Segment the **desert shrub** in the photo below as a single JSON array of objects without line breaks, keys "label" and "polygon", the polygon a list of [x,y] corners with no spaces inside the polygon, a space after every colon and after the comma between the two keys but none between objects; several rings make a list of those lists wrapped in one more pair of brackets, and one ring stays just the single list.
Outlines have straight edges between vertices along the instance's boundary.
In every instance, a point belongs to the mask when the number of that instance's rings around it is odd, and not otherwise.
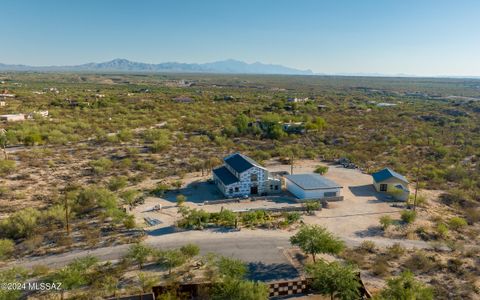
[{"label": "desert shrub", "polygon": [[358,248],[362,251],[364,252],[375,253],[376,247],[376,246],[375,242],[369,240],[365,240],[360,244]]},{"label": "desert shrub", "polygon": [[405,261],[404,266],[408,269],[415,272],[428,272],[434,267],[434,263],[432,259],[428,257],[427,256],[424,252],[420,251],[418,251],[411,256]]},{"label": "desert shrub", "polygon": [[124,203],[129,205],[132,206],[136,201],[138,199],[139,193],[137,190],[128,190],[120,193],[120,197],[123,201]]},{"label": "desert shrub", "polygon": [[176,200],[177,206],[181,206],[186,202],[187,198],[185,195],[181,194],[180,194],[176,196]]},{"label": "desert shrub", "polygon": [[203,229],[210,222],[211,214],[203,210],[191,209],[186,208],[188,207],[181,207],[181,213],[183,218],[177,222],[177,226],[181,228],[194,229]]},{"label": "desert shrub", "polygon": [[160,183],[150,192],[154,195],[158,197],[163,197],[166,191],[168,191],[170,188],[170,186],[166,184]]},{"label": "desert shrub", "polygon": [[16,166],[15,161],[11,160],[7,160],[3,159],[4,160],[0,160],[0,176],[4,176],[9,174],[13,172],[15,170]]},{"label": "desert shrub", "polygon": [[440,200],[447,205],[454,206],[459,206],[464,208],[466,207],[470,207],[474,206],[472,201],[470,197],[466,191],[464,190],[453,188],[455,189],[452,189],[447,193],[440,195]]},{"label": "desert shrub", "polygon": [[91,161],[89,164],[92,169],[92,172],[97,175],[99,175],[103,174],[107,172],[112,168],[113,164],[111,160],[107,158],[99,158],[101,159]]},{"label": "desert shrub", "polygon": [[405,299],[414,300],[412,299],[433,300],[434,298],[433,289],[430,287],[415,279],[412,273],[408,271],[404,271],[397,277],[387,280],[387,287],[381,291],[382,292],[378,295],[378,299],[383,299],[387,300],[394,299]]},{"label": "desert shrub", "polygon": [[180,252],[188,258],[192,258],[196,256],[200,253],[200,249],[197,245],[193,244],[188,244],[186,245],[185,245],[180,248]]},{"label": "desert shrub", "polygon": [[125,142],[129,141],[133,138],[133,134],[131,130],[125,129],[123,129],[118,132],[117,136],[120,141]]},{"label": "desert shrub", "polygon": [[449,259],[447,263],[447,267],[450,272],[455,273],[459,275],[462,275],[464,272],[464,268],[462,268],[463,263],[461,259],[455,258],[451,258],[453,259]]},{"label": "desert shrub", "polygon": [[128,180],[127,182],[127,177],[123,176],[115,176],[110,179],[108,183],[108,188],[112,191],[116,191],[123,188],[127,186]]},{"label": "desert shrub", "polygon": [[400,258],[406,251],[404,247],[399,243],[395,243],[388,247],[387,248],[387,255],[392,258]]},{"label": "desert shrub", "polygon": [[227,209],[224,209],[218,213],[218,223],[219,225],[228,226],[235,226],[235,223],[237,219],[237,214],[232,211]]},{"label": "desert shrub", "polygon": [[289,212],[291,213],[286,213],[284,214],[284,218],[285,218],[288,224],[293,224],[299,221],[300,221],[301,217],[300,213],[296,212]]},{"label": "desert shrub", "polygon": [[388,229],[388,227],[392,225],[393,224],[393,220],[389,215],[385,215],[381,217],[379,221],[384,231]]},{"label": "desert shrub", "polygon": [[329,166],[317,166],[315,170],[313,171],[318,174],[323,175],[327,173],[329,168],[327,167]]},{"label": "desert shrub", "polygon": [[313,200],[309,200],[305,202],[304,202],[303,206],[304,206],[308,214],[313,214],[313,213],[321,208],[320,202],[318,201]]},{"label": "desert shrub", "polygon": [[123,222],[123,226],[124,225],[126,229],[132,229],[136,227],[135,217],[132,215],[128,215],[124,218]]},{"label": "desert shrub", "polygon": [[415,204],[419,207],[425,207],[427,203],[427,197],[422,194],[418,194],[415,202],[415,197],[414,195],[410,195],[410,197],[408,201],[410,205],[415,205]]},{"label": "desert shrub", "polygon": [[155,169],[155,165],[152,164],[148,162],[140,161],[135,164],[135,168],[136,170],[144,172],[149,173],[153,172]]},{"label": "desert shrub", "polygon": [[468,225],[467,221],[463,218],[459,217],[453,217],[449,220],[448,224],[451,229],[455,230],[459,230],[467,226]]},{"label": "desert shrub", "polygon": [[97,211],[104,217],[110,218],[116,223],[123,221],[124,217],[126,216],[124,211],[119,208],[118,204],[118,200],[116,196],[110,191],[104,188],[103,188],[93,186],[82,189],[79,193],[75,200],[74,210],[80,215],[93,212],[96,207],[101,209]]},{"label": "desert shrub", "polygon": [[387,258],[381,256],[377,256],[373,262],[372,267],[372,273],[378,276],[383,276],[387,275],[389,271],[389,267]]},{"label": "desert shrub", "polygon": [[163,138],[162,140],[158,140],[154,141],[150,148],[153,153],[157,153],[162,152],[166,150],[170,147],[171,143],[169,140],[165,140]]},{"label": "desert shrub", "polygon": [[401,212],[401,217],[402,221],[408,224],[413,223],[415,221],[416,217],[416,213],[415,211],[405,210]]},{"label": "desert shrub", "polygon": [[474,224],[478,222],[480,222],[480,209],[478,208],[466,208],[464,212],[465,214],[465,216],[469,224]]},{"label": "desert shrub", "polygon": [[436,231],[439,238],[445,239],[447,237],[448,233],[448,228],[446,224],[444,223],[438,223],[436,227]]},{"label": "desert shrub", "polygon": [[15,245],[13,241],[8,239],[0,239],[0,260],[2,260],[10,258],[13,253],[15,249]]},{"label": "desert shrub", "polygon": [[9,238],[13,239],[17,239],[29,237],[33,235],[35,231],[37,226],[37,222],[40,215],[39,211],[33,208],[26,208],[11,215],[6,219],[2,220],[0,224],[0,235]]}]

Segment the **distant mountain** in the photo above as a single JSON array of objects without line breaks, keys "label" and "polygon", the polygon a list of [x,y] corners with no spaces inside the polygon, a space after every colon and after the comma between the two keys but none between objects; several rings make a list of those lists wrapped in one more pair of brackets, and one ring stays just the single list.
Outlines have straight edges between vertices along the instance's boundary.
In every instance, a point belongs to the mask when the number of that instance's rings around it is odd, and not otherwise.
[{"label": "distant mountain", "polygon": [[300,70],[279,65],[267,64],[256,62],[251,64],[241,61],[231,59],[227,60],[200,64],[193,63],[191,64],[187,63],[169,62],[157,64],[152,64],[137,62],[133,62],[126,59],[115,59],[107,62],[97,63],[90,63],[72,66],[36,66],[0,64],[0,71],[60,71],[83,72],[179,72],[217,73],[240,74],[274,74],[297,75],[313,75],[314,73],[310,70]]}]

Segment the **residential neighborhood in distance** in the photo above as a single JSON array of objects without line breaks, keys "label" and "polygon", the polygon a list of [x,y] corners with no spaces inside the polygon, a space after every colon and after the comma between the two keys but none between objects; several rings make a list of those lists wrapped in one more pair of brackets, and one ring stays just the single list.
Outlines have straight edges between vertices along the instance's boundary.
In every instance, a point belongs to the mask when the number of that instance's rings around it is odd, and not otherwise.
[{"label": "residential neighborhood in distance", "polygon": [[361,300],[473,300],[480,299],[480,41],[478,37],[480,3],[473,1],[273,1],[207,1],[21,0],[2,3],[0,23],[4,43],[0,57],[0,300],[106,299],[113,300]]}]

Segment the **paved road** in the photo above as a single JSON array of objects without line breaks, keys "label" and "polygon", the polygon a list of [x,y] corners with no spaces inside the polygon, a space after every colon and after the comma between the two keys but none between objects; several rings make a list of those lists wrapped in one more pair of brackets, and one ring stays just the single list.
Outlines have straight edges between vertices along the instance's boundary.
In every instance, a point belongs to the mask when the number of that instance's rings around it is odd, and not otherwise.
[{"label": "paved road", "polygon": [[[282,231],[246,230],[239,232],[223,232],[193,231],[174,233],[158,236],[149,236],[145,243],[156,248],[177,248],[188,243],[192,243],[196,244],[200,247],[203,254],[211,252],[226,256],[238,258],[246,262],[255,264],[260,262],[266,265],[281,265],[290,263],[283,253],[283,249],[291,247],[289,240],[290,233]],[[76,258],[82,257],[88,255],[96,256],[100,261],[115,260],[119,259],[127,252],[129,245],[120,245],[89,250],[77,250],[66,253],[32,258],[22,259],[10,264],[10,266],[21,266],[27,268],[37,265],[46,265],[50,267],[62,267]],[[422,241],[400,240],[381,238],[345,238],[346,245],[350,247],[359,245],[364,240],[372,240],[380,247],[386,247],[398,242],[408,248],[430,248],[429,244]]]}]

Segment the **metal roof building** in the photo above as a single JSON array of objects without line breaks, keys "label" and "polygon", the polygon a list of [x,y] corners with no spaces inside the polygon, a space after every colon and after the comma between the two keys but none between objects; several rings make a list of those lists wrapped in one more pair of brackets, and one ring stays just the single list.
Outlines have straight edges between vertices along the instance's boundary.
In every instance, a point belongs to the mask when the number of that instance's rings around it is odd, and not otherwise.
[{"label": "metal roof building", "polygon": [[340,196],[340,192],[343,187],[337,183],[318,174],[295,174],[285,176],[286,188],[299,199],[319,199],[329,197],[335,197]]}]

